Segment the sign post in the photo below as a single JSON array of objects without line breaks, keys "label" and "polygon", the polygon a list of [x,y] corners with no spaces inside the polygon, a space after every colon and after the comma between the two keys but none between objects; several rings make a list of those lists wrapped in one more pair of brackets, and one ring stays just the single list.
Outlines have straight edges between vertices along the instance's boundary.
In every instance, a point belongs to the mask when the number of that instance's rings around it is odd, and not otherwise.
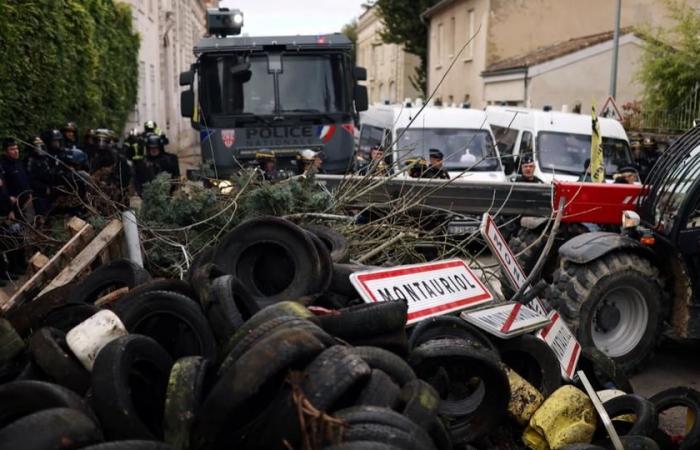
[{"label": "sign post", "polygon": [[[566,379],[571,379],[574,375],[579,356],[581,351],[581,347],[577,340],[557,311],[550,311],[546,304],[536,297],[526,306],[541,314],[547,316],[548,325],[537,333],[537,337],[545,341],[555,354],[560,362],[562,373]],[[527,278],[515,256],[502,235],[490,214],[484,213],[481,226],[481,233],[492,252],[497,258],[513,288],[517,290],[524,284]]]}]

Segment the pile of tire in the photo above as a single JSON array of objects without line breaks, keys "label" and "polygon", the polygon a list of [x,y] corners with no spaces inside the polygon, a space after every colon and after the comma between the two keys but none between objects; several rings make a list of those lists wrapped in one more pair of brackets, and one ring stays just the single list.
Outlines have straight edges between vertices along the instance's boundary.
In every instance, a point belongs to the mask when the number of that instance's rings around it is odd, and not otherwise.
[{"label": "pile of tire", "polygon": [[[366,267],[347,265],[347,245],[340,234],[322,226],[303,228],[279,218],[264,217],[243,223],[194,262],[186,280],[154,280],[141,268],[121,259],[100,267],[79,282],[54,290],[14,309],[0,320],[0,450],[19,449],[134,449],[511,449],[525,448],[523,433],[537,425],[530,419],[551,399],[564,387],[555,355],[543,342],[528,334],[508,341],[493,339],[455,316],[432,317],[407,330],[407,305],[401,302],[366,304],[359,300],[347,276]],[[629,448],[700,448],[700,425],[696,425],[676,444],[658,428],[657,415],[670,407],[685,406],[700,414],[700,393],[690,389],[667,390],[648,400],[637,396],[602,355],[585,353],[581,363],[598,390],[613,387],[626,391],[604,403]],[[587,442],[552,448],[583,449],[611,448],[601,424]]]}]

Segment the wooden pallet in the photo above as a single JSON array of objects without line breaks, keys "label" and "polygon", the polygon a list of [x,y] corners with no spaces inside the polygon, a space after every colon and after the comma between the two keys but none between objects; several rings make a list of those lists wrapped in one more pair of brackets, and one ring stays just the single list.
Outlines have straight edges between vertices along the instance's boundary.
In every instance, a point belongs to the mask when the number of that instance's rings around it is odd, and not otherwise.
[{"label": "wooden pallet", "polygon": [[30,261],[29,272],[31,276],[12,296],[9,300],[0,306],[0,311],[6,311],[13,307],[24,294],[39,291],[39,295],[69,283],[86,270],[98,257],[103,264],[122,255],[121,244],[118,239],[122,230],[122,224],[120,220],[114,219],[103,228],[96,237],[93,226],[74,216],[68,223],[67,227],[72,236],[61,249],[49,258],[39,253],[34,255]]}]

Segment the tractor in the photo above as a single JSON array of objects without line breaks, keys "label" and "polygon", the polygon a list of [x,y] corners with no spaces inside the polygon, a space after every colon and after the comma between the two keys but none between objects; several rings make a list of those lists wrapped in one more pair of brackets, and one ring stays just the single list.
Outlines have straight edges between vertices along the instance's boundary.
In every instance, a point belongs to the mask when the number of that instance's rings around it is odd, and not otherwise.
[{"label": "tractor", "polygon": [[591,231],[580,233],[562,243],[555,255],[558,265],[552,275],[547,297],[551,305],[557,308],[569,324],[583,346],[594,346],[613,359],[620,370],[629,374],[649,359],[663,332],[678,338],[700,338],[700,126],[681,136],[656,162],[644,185],[616,185],[585,183],[560,183],[555,186],[555,204],[565,197],[564,222],[608,227],[617,222],[619,232]]}]

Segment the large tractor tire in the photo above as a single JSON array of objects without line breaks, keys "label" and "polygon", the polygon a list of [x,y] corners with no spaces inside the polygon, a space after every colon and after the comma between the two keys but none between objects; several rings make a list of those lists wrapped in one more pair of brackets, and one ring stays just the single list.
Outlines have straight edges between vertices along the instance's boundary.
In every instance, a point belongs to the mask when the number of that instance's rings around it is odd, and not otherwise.
[{"label": "large tractor tire", "polygon": [[548,293],[550,304],[556,305],[584,347],[594,346],[614,360],[619,370],[629,374],[642,365],[651,355],[661,331],[664,319],[662,304],[663,286],[658,270],[647,260],[635,254],[617,252],[607,255],[585,264],[577,264],[564,260],[555,275],[552,287]]}]

